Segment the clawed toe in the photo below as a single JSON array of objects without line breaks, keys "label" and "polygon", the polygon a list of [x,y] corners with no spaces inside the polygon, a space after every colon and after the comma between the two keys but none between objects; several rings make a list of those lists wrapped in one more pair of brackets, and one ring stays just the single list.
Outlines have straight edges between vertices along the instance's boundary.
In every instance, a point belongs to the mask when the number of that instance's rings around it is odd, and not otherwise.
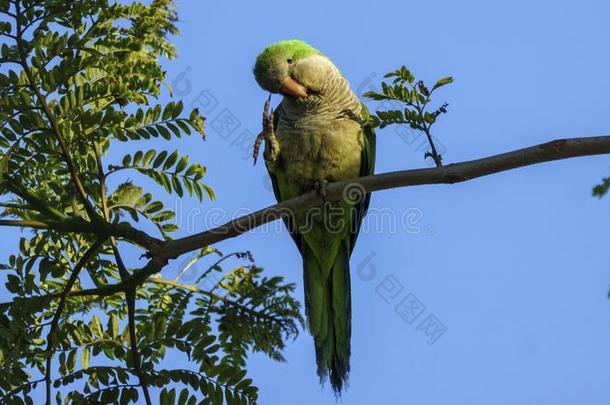
[{"label": "clawed toe", "polygon": [[279,143],[278,143],[274,133],[274,113],[270,107],[270,97],[265,103],[263,113],[263,118],[262,122],[263,130],[256,138],[253,151],[254,164],[256,164],[260,148],[262,142],[265,141],[265,149],[264,156],[267,161],[274,161],[279,151]]},{"label": "clawed toe", "polygon": [[314,187],[316,191],[325,203],[327,200],[327,191],[328,181],[324,179],[320,179],[322,180],[316,180],[314,184]]}]

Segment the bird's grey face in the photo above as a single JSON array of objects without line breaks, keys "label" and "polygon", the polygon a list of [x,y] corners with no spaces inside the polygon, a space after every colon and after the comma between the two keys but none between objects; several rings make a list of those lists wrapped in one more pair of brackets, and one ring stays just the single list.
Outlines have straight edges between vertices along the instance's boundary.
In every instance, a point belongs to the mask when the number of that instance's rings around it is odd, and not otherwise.
[{"label": "bird's grey face", "polygon": [[305,52],[301,49],[287,46],[275,46],[268,47],[258,58],[254,70],[255,77],[259,85],[264,89],[272,93],[280,93],[286,96],[298,99],[305,99],[311,94],[319,94],[323,92],[326,83],[334,66],[330,60],[311,47],[311,52]]},{"label": "bird's grey face", "polygon": [[331,76],[332,71],[336,69],[332,62],[326,57],[322,55],[311,55],[296,62],[291,72],[291,76],[297,83],[305,88],[309,93],[322,94]]},{"label": "bird's grey face", "polygon": [[259,57],[254,68],[255,77],[258,83],[263,89],[273,93],[279,93],[282,85],[285,79],[290,76],[291,68],[294,63],[294,59],[290,55],[283,52],[270,52],[266,49]]}]

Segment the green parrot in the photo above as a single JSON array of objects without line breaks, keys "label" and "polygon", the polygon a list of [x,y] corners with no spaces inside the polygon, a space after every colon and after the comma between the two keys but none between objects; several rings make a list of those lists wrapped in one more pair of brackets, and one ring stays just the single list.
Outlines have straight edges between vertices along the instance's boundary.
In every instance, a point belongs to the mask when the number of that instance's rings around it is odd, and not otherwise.
[{"label": "green parrot", "polygon": [[[260,137],[265,141],[264,156],[276,199],[281,202],[315,189],[319,190],[324,198],[325,183],[348,180],[373,174],[375,154],[375,134],[369,122],[368,112],[352,91],[348,82],[329,58],[300,39],[276,42],[266,48],[257,58],[254,68],[255,79],[265,91],[283,94],[283,99],[274,112],[264,117],[264,130]],[[305,302],[308,329],[314,339],[318,374],[322,384],[328,377],[335,393],[339,394],[347,382],[350,369],[351,305],[349,260],[355,244],[361,222],[368,208],[370,195],[361,192],[358,198],[346,198],[337,202],[326,202],[323,208],[293,215],[284,221],[303,259]],[[258,152],[259,141],[255,150],[255,159]]]}]

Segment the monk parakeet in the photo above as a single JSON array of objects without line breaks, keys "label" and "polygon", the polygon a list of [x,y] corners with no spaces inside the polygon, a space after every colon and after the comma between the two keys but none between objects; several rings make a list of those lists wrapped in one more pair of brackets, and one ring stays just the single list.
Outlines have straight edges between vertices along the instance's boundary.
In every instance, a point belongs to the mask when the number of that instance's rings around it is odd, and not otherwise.
[{"label": "monk parakeet", "polygon": [[[329,58],[300,39],[274,43],[258,55],[254,69],[255,79],[262,88],[272,93],[280,93],[284,97],[271,117],[266,117],[264,136],[265,142],[264,157],[277,201],[281,201],[298,196],[315,188],[322,189],[327,182],[343,181],[373,174],[375,153],[375,135],[368,119],[368,112],[352,91],[348,82]],[[359,198],[327,203],[323,208],[293,215],[286,220],[287,227],[301,254],[303,261],[305,304],[308,328],[314,339],[318,374],[322,383],[328,377],[335,392],[339,394],[347,381],[350,368],[351,306],[349,259],[354,247],[362,219],[368,207],[370,195],[362,193]]]}]

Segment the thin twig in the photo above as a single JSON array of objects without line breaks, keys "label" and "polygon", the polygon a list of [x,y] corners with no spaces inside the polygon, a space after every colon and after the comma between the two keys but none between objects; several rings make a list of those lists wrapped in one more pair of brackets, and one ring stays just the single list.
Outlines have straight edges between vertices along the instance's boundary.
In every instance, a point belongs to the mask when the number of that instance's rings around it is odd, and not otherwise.
[{"label": "thin twig", "polygon": [[[610,136],[563,139],[480,159],[442,166],[437,168],[406,170],[363,177],[347,181],[332,183],[327,186],[326,201],[335,201],[343,199],[346,191],[357,186],[361,192],[370,192],[403,187],[430,184],[453,184],[492,174],[540,163],[582,156],[610,154]],[[324,202],[315,190],[302,195],[230,221],[213,229],[183,238],[167,241],[159,252],[158,258],[172,259],[194,250],[237,236],[264,224],[314,207],[321,206]]]},{"label": "thin twig", "polygon": [[[146,379],[141,370],[140,355],[137,344],[136,328],[135,323],[135,308],[136,290],[138,286],[130,282],[131,276],[125,265],[120,253],[115,237],[110,237],[111,244],[122,283],[129,283],[128,288],[124,291],[128,310],[128,324],[130,339],[130,347],[135,371],[138,377],[139,385],[142,389],[147,405],[152,405],[152,403]],[[106,191],[106,175],[103,169],[101,157],[100,147],[97,142],[94,147],[100,185],[100,192],[104,218],[106,222],[110,222],[110,213],[107,200]]]},{"label": "thin twig", "polygon": [[0,220],[0,226],[20,227],[24,228],[45,229],[50,228],[49,224],[42,221],[32,220]]},{"label": "thin twig", "polygon": [[141,367],[141,361],[137,343],[137,339],[135,323],[135,305],[136,287],[135,285],[127,291],[125,293],[128,309],[128,322],[130,341],[130,347],[135,371],[138,377],[140,385],[144,394],[147,405],[152,405],[151,399],[146,378],[142,372]]},{"label": "thin twig", "polygon": [[[492,174],[540,163],[582,156],[610,154],[610,136],[563,139],[480,159],[447,165],[437,168],[406,170],[363,177],[348,181],[332,183],[327,186],[326,201],[336,201],[343,198],[345,191],[356,186],[362,191],[369,192],[412,186],[432,184],[453,184]],[[162,270],[167,264],[169,260],[190,252],[239,235],[271,221],[322,205],[324,202],[317,191],[313,191],[230,221],[223,225],[188,237],[162,242],[149,237],[145,234],[130,227],[121,230],[121,236],[130,241],[133,232],[139,243],[154,243],[155,250],[146,266],[134,272],[129,282],[140,286],[152,275]],[[69,296],[109,296],[126,290],[128,283],[123,281],[116,284],[72,292]],[[56,294],[31,298],[42,300],[58,298]]]},{"label": "thin twig", "polygon": [[105,242],[105,238],[98,240],[86,250],[81,258],[74,267],[62,294],[53,318],[47,340],[47,355],[45,375],[46,393],[46,404],[51,405],[51,364],[53,351],[55,344],[56,334],[56,330],[68,297],[72,288],[78,279],[80,272],[89,260]]},{"label": "thin twig", "polygon": [[58,142],[67,165],[72,179],[85,209],[91,221],[99,222],[99,216],[89,201],[88,196],[81,181],[76,168],[69,151],[58,124],[49,106],[45,97],[37,86],[32,73],[27,62],[27,56],[23,48],[22,37],[23,32],[20,20],[21,12],[19,0],[15,2],[17,16],[16,21],[17,46],[23,70],[28,80],[29,87],[33,92],[50,124],[53,132]]}]

